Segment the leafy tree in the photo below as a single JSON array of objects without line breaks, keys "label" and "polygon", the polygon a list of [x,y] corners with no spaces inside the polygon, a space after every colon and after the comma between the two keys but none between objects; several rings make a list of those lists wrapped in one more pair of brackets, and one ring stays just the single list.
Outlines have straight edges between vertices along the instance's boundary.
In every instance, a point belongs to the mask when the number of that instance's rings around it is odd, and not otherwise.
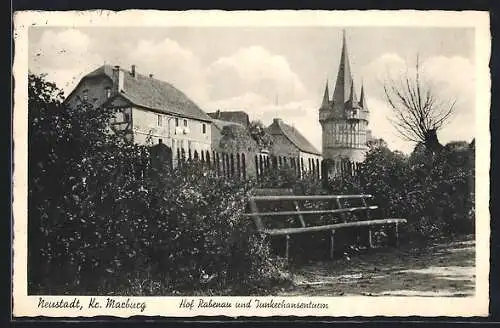
[{"label": "leafy tree", "polygon": [[30,275],[30,281],[36,285],[48,276],[70,275],[65,268],[73,270],[79,267],[73,278],[77,281],[81,278],[78,273],[91,270],[94,263],[88,263],[84,260],[85,248],[80,245],[90,245],[86,240],[96,230],[81,228],[88,222],[105,225],[105,220],[112,220],[118,210],[115,205],[116,199],[140,187],[140,172],[148,163],[148,152],[146,148],[125,143],[123,139],[110,132],[109,124],[112,112],[95,107],[83,101],[74,108],[64,107],[62,91],[42,76],[29,74],[28,92],[29,96],[29,247],[30,268],[45,268]]},{"label": "leafy tree", "polygon": [[[151,166],[149,148],[129,143],[111,131],[108,124],[114,112],[82,102],[71,108],[64,106],[62,92],[43,77],[29,74],[29,138],[30,142],[29,157],[29,293],[118,294],[160,295],[181,289],[208,288],[207,281],[216,281],[218,289],[231,282],[254,287],[261,279],[270,279],[276,273],[274,263],[270,260],[266,241],[253,231],[250,224],[242,214],[245,208],[247,191],[251,186],[244,181],[237,182],[216,176],[200,163],[188,163],[173,170],[167,166],[157,170]],[[144,281],[150,282],[148,290],[133,284],[138,281],[142,287]]]},{"label": "leafy tree", "polygon": [[272,146],[273,140],[272,142],[272,137],[267,130],[261,121],[251,121],[248,128],[251,136],[257,143],[260,148],[263,149],[268,149]]},{"label": "leafy tree", "polygon": [[257,147],[257,143],[251,136],[247,130],[243,126],[235,125],[227,125],[222,128],[221,135],[222,137],[219,143],[219,148],[226,152],[234,153],[237,152],[255,152]]},{"label": "leafy tree", "polygon": [[373,138],[367,142],[368,147],[371,149],[375,148],[379,148],[383,147],[384,148],[388,148],[388,144],[387,143],[384,139],[380,138]]}]

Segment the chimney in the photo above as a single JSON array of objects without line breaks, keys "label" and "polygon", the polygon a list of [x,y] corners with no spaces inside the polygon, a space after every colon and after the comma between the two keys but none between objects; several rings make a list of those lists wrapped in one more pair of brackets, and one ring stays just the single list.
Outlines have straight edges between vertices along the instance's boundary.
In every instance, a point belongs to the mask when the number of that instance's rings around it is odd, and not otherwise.
[{"label": "chimney", "polygon": [[273,123],[280,124],[278,123],[282,123],[282,119],[280,118],[274,118],[273,121]]},{"label": "chimney", "polygon": [[113,86],[113,93],[116,94],[122,91],[123,91],[124,85],[124,78],[123,73],[120,68],[120,66],[116,65],[118,66],[114,66],[112,74]]},{"label": "chimney", "polygon": [[134,65],[131,65],[131,73],[132,77],[134,77],[135,79],[136,75],[136,65],[132,64]]}]

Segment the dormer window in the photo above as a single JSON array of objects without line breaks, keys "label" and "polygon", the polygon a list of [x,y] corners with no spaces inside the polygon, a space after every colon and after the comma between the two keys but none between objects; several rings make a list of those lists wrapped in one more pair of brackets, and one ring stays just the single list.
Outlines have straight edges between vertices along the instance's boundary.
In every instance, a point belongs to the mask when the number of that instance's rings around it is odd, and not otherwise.
[{"label": "dormer window", "polygon": [[109,99],[111,96],[111,89],[110,87],[106,87],[105,90],[105,95],[106,99]]}]

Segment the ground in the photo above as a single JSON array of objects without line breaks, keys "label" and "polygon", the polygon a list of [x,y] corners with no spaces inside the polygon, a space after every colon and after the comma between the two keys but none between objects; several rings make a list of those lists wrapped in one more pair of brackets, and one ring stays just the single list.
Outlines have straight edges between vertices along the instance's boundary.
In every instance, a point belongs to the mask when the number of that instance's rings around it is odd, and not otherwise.
[{"label": "ground", "polygon": [[473,235],[453,241],[438,241],[425,247],[409,245],[396,248],[375,249],[340,260],[315,262],[294,267],[292,271],[293,286],[283,290],[278,294],[285,296],[330,296],[353,295],[388,296],[469,296],[474,294],[475,284],[475,244]]}]

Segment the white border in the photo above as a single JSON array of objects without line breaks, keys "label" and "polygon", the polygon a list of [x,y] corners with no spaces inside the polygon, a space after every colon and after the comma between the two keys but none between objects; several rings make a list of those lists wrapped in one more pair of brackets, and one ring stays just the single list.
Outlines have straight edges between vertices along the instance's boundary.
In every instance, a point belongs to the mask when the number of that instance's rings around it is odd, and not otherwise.
[{"label": "white border", "polygon": [[[14,145],[13,202],[14,221],[13,226],[13,316],[29,316],[70,317],[103,315],[123,317],[134,315],[159,315],[173,317],[188,317],[197,315],[212,316],[380,316],[484,316],[488,314],[489,239],[490,235],[489,190],[490,136],[489,132],[490,84],[489,66],[490,46],[489,17],[487,12],[399,11],[273,11],[250,12],[202,11],[170,12],[133,10],[118,12],[96,10],[84,12],[73,11],[65,12],[17,12],[14,16],[15,54],[13,72],[15,78],[13,128]],[[27,113],[28,29],[31,25],[46,26],[70,26],[74,27],[95,26],[266,26],[356,26],[474,27],[476,44],[476,196],[476,296],[461,298],[420,297],[284,297],[287,301],[309,301],[329,303],[329,310],[251,309],[179,309],[180,297],[133,297],[133,302],[144,301],[148,304],[145,312],[104,309],[100,310],[84,309],[80,311],[63,309],[41,309],[37,307],[38,296],[27,296]],[[211,297],[217,301],[247,301],[255,297]],[[86,305],[91,297],[78,297]],[[270,297],[256,297],[262,300],[271,299]],[[107,297],[97,297],[102,303]],[[53,296],[48,298],[57,300],[62,298]],[[279,302],[283,297],[272,297]],[[70,301],[73,297],[68,296],[63,298]]]}]

